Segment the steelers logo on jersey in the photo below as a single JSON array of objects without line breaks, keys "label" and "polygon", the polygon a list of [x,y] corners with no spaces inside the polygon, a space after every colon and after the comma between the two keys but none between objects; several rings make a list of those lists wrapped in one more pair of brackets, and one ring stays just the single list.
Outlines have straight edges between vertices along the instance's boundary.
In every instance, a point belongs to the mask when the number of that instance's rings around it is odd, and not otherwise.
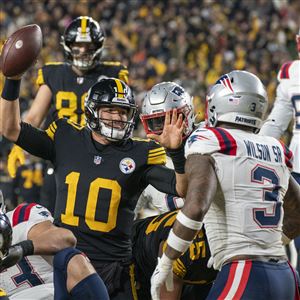
[{"label": "steelers logo on jersey", "polygon": [[120,169],[124,174],[128,174],[132,173],[135,169],[136,166],[134,160],[130,158],[125,158],[123,159],[122,159],[119,165]]}]

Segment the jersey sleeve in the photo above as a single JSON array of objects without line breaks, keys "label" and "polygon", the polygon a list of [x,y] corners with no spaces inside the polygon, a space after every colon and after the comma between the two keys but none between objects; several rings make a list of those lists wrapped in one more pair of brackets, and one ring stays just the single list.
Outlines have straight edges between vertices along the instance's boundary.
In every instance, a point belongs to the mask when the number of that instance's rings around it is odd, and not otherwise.
[{"label": "jersey sleeve", "polygon": [[46,84],[46,85],[50,85],[50,79],[54,77],[53,74],[55,71],[56,73],[58,69],[54,66],[60,65],[64,65],[63,64],[62,62],[50,62],[52,63],[48,63],[38,70],[38,75],[36,80],[36,84],[39,86]]},{"label": "jersey sleeve", "polygon": [[13,243],[15,244],[22,241],[27,239],[27,236],[30,229],[35,225],[42,222],[47,221],[53,222],[53,218],[50,212],[44,207],[35,203],[22,203],[14,209],[12,213],[9,215],[12,227],[13,227]]},{"label": "jersey sleeve", "polygon": [[[221,150],[222,146],[222,144],[221,146],[217,137],[212,129],[199,128],[191,134],[186,143],[185,148],[185,153],[186,157],[187,157],[192,154],[212,154],[217,152]],[[223,148],[227,146],[225,144]]]},{"label": "jersey sleeve", "polygon": [[163,147],[161,147],[158,143],[151,141],[150,140],[149,145],[147,157],[147,164],[150,165],[165,165],[166,163],[166,153]]}]

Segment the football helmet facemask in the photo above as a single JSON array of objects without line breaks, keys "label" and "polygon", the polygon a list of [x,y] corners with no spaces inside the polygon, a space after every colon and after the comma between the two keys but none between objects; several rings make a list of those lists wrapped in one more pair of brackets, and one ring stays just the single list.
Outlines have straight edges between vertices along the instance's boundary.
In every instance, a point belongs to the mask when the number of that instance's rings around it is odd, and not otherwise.
[{"label": "football helmet facemask", "polygon": [[1,189],[0,191],[0,201],[1,205],[0,210],[0,259],[7,255],[12,242],[12,227],[10,223],[10,221],[6,214],[6,212],[3,195]]},{"label": "football helmet facemask", "polygon": [[257,76],[249,72],[235,70],[220,77],[216,83],[211,88],[206,99],[206,114],[205,118],[206,126],[211,127],[216,127],[218,122],[232,123],[252,127],[257,129],[261,127],[268,104],[267,94],[264,85]]},{"label": "football helmet facemask", "polygon": [[[63,46],[64,52],[66,59],[70,61],[74,66],[83,71],[88,70],[93,68],[99,60],[103,47],[105,37],[104,36],[104,32],[99,23],[90,17],[84,16],[80,16],[72,21],[65,30],[64,34],[61,38],[61,45]],[[78,48],[83,44],[87,44],[85,51],[80,51]]]},{"label": "football helmet facemask", "polygon": [[[137,107],[131,90],[127,84],[120,80],[115,78],[105,78],[94,84],[89,90],[85,100],[85,113],[86,123],[89,129],[103,136],[111,141],[123,141],[127,139],[131,136],[134,129],[136,113],[137,113]],[[127,110],[127,121],[118,120],[116,121],[104,119],[100,116],[99,109],[104,107],[111,107],[109,108],[117,107],[122,108]],[[122,128],[120,128],[119,124],[123,124]]]},{"label": "football helmet facemask", "polygon": [[176,107],[178,114],[183,114],[184,121],[186,126],[183,136],[184,139],[192,132],[195,118],[192,97],[179,85],[173,82],[163,82],[153,86],[151,90],[145,95],[142,108],[142,112],[140,116],[144,129],[147,134],[152,133],[157,134],[161,134],[163,130],[165,119],[166,112],[170,111]]}]

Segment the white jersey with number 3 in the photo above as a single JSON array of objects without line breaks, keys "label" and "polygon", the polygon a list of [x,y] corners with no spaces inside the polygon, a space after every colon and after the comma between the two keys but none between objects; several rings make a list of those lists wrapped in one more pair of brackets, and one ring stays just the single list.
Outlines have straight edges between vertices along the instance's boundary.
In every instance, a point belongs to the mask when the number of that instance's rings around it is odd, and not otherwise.
[{"label": "white jersey with number 3", "polygon": [[272,136],[279,139],[287,128],[290,121],[294,118],[293,136],[291,140],[289,148],[290,148],[294,155],[293,171],[300,174],[300,59],[283,64],[278,74],[279,85],[278,85],[276,93],[276,98],[273,109],[261,129],[260,134],[265,135]]},{"label": "white jersey with number 3", "polygon": [[203,129],[199,128],[189,138],[186,144],[186,156],[193,154],[209,154],[215,159],[215,168],[220,187],[204,219],[205,226],[214,262],[214,269],[220,269],[225,261],[237,255],[285,256],[281,240],[281,235],[283,215],[282,205],[284,195],[288,187],[292,154],[284,145],[274,138],[261,136],[236,129],[212,128]]},{"label": "white jersey with number 3", "polygon": [[[35,255],[25,257],[16,265],[0,273],[0,286],[5,289],[10,299],[28,300],[53,299],[54,295],[53,280],[53,268],[42,256]],[[42,206],[34,203],[22,203],[12,211],[7,213],[13,228],[13,236],[12,245],[28,239],[27,235],[30,229],[35,225],[42,222],[47,221],[53,222],[53,218],[48,210]]]}]

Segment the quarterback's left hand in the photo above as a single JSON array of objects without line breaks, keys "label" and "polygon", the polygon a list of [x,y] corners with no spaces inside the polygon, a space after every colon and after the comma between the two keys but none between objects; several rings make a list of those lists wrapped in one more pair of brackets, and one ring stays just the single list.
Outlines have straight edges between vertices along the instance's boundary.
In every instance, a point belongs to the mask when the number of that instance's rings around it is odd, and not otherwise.
[{"label": "quarterback's left hand", "polygon": [[164,253],[160,259],[158,256],[158,263],[155,269],[151,278],[151,295],[153,300],[159,300],[160,298],[160,292],[161,286],[165,283],[168,291],[173,291],[174,287],[173,282],[173,266],[172,268],[173,260],[169,259]]}]

